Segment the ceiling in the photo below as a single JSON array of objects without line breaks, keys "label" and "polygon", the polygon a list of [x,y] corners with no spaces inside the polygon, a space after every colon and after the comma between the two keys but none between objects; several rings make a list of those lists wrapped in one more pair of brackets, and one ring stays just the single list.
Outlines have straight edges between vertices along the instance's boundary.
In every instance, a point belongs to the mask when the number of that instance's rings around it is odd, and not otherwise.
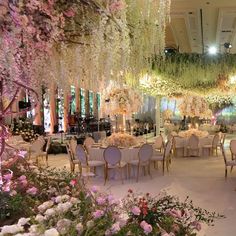
[{"label": "ceiling", "polygon": [[221,54],[229,51],[224,48],[224,43],[231,43],[232,47],[229,52],[232,53],[236,53],[236,0],[172,0],[171,9],[171,24],[167,27],[166,38],[166,46],[177,48],[180,52],[193,53],[202,53],[207,52],[209,47],[215,44]]}]

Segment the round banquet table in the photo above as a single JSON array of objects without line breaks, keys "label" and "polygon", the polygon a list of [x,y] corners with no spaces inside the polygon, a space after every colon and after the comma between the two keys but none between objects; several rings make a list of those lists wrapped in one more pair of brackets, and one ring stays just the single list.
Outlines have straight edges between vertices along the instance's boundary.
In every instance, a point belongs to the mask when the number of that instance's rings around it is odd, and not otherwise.
[{"label": "round banquet table", "polygon": [[[130,148],[120,148],[121,154],[121,161],[127,163],[131,161],[132,160],[138,159],[138,154],[140,147],[134,147]],[[105,148],[101,147],[90,147],[88,150],[89,156],[89,160],[104,161],[104,163],[105,163],[103,155]],[[113,178],[117,179],[120,178],[119,173],[115,173],[117,172],[114,170],[110,170],[109,173],[110,177]],[[99,176],[103,176],[104,174],[103,167],[97,167],[96,170],[96,174]],[[124,173],[123,176],[126,177],[127,177],[127,173],[126,171],[127,169],[125,165],[123,172]],[[131,170],[131,176],[134,173],[132,169]]]},{"label": "round banquet table", "polygon": [[[189,143],[189,137],[181,137],[177,136],[173,138],[175,139],[175,144],[177,148],[176,151],[176,156],[188,156],[188,152],[187,148]],[[199,137],[199,156],[209,156],[210,154],[209,149],[205,148],[202,148],[206,145],[211,145],[213,141],[214,135],[209,135],[205,137]],[[198,154],[193,152],[195,151],[191,151],[192,153],[190,154],[195,155],[197,155]]]}]

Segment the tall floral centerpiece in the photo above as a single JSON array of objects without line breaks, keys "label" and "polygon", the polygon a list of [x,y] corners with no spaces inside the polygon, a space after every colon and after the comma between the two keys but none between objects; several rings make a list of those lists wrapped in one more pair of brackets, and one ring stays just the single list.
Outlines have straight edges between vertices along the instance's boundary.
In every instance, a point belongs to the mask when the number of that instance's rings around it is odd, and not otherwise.
[{"label": "tall floral centerpiece", "polygon": [[196,120],[196,119],[201,118],[208,118],[212,116],[212,113],[210,109],[209,108],[208,104],[204,98],[197,96],[185,96],[182,101],[183,102],[179,105],[179,109],[180,111],[182,116],[190,117],[192,125],[195,126]]},{"label": "tall floral centerpiece", "polygon": [[126,119],[127,118],[132,116],[132,114],[138,111],[142,104],[142,98],[139,93],[131,88],[125,87],[121,87],[123,88],[113,88],[106,94],[103,96],[106,98],[105,107],[105,113],[114,116],[118,116],[118,122],[116,125],[116,129],[126,129],[125,121]]}]

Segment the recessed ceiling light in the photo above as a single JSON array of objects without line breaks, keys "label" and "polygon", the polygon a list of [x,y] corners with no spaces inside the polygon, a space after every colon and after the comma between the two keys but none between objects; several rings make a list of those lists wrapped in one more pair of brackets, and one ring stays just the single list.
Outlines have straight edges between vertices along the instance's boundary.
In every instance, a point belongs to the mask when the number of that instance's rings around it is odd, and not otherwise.
[{"label": "recessed ceiling light", "polygon": [[210,46],[208,50],[209,54],[213,55],[217,53],[217,49],[216,46]]}]

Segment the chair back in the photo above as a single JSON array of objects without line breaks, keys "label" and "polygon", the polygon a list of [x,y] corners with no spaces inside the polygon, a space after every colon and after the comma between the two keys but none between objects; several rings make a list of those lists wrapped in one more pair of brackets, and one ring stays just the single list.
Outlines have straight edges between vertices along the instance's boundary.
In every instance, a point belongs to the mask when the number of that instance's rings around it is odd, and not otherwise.
[{"label": "chair back", "polygon": [[90,148],[95,142],[93,138],[91,137],[87,137],[84,141],[84,145],[87,150],[89,149],[87,148]]},{"label": "chair back", "polygon": [[165,148],[164,155],[164,159],[168,158],[170,155],[172,147],[172,142],[170,141],[168,141]]},{"label": "chair back", "polygon": [[76,157],[80,162],[82,164],[86,165],[88,164],[87,155],[87,154],[84,147],[82,146],[84,145],[79,144],[78,146],[77,144],[76,151]]},{"label": "chair back", "polygon": [[50,136],[47,141],[46,148],[45,152],[46,150],[46,153],[48,153],[52,140],[52,138]]},{"label": "chair back", "polygon": [[163,139],[161,135],[159,135],[155,140],[154,147],[158,149],[161,149],[163,146]]},{"label": "chair back", "polygon": [[218,143],[219,145],[219,141],[220,139],[219,134],[215,134],[213,139],[212,144],[213,147],[217,147]]},{"label": "chair back", "polygon": [[153,147],[149,144],[143,144],[139,150],[138,154],[139,158],[139,161],[145,163],[143,162],[148,162],[151,158],[153,154]]},{"label": "chair back", "polygon": [[121,158],[121,152],[119,148],[115,146],[108,146],[104,151],[103,155],[104,157],[105,162],[110,165],[113,166],[117,166],[115,165],[120,164]]},{"label": "chair back", "polygon": [[199,139],[196,135],[192,134],[189,139],[189,147],[193,149],[194,149],[198,148],[199,144]]},{"label": "chair back", "polygon": [[32,143],[30,147],[30,151],[35,152],[41,152],[45,143],[45,140],[43,143],[42,141],[37,139],[38,140],[36,140]]},{"label": "chair back", "polygon": [[77,140],[74,138],[72,138],[69,142],[71,153],[72,151],[72,155],[76,156],[76,154]]},{"label": "chair back", "polygon": [[233,158],[234,157],[236,156],[236,140],[231,140],[230,143],[230,150]]},{"label": "chair back", "polygon": [[172,134],[168,134],[167,137],[167,141],[171,141],[173,139],[173,135]]},{"label": "chair back", "polygon": [[72,152],[71,152],[69,144],[66,144],[66,148],[69,159],[70,162],[73,163],[73,159],[74,160]]},{"label": "chair back", "polygon": [[225,152],[224,147],[221,143],[220,147],[222,152],[222,157],[223,155],[225,166],[227,162],[227,160]]},{"label": "chair back", "polygon": [[222,133],[220,143],[224,145],[225,140],[226,136],[226,133]]}]

